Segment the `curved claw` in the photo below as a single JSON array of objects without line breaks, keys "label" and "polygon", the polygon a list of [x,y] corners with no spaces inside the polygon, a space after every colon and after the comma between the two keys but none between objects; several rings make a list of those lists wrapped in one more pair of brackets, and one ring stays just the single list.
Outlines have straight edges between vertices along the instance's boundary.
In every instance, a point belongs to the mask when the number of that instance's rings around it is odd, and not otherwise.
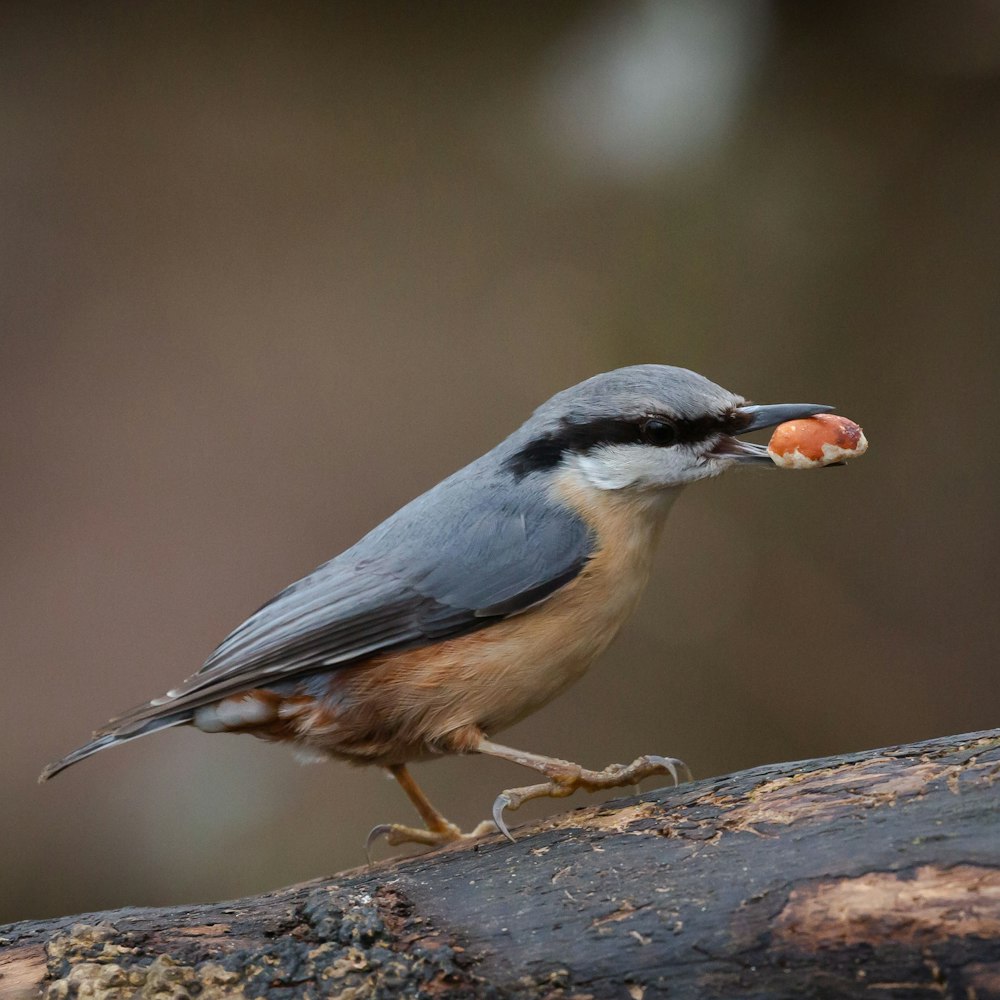
[{"label": "curved claw", "polygon": [[391,824],[379,824],[372,828],[366,839],[365,846],[366,857],[369,865],[375,864],[372,855],[372,848],[377,840],[384,836],[388,836],[392,829]]},{"label": "curved claw", "polygon": [[503,815],[504,810],[512,804],[506,793],[501,793],[494,802],[492,810],[493,821],[498,829],[511,843],[516,843],[515,839],[511,834],[504,820]]},{"label": "curved claw", "polygon": [[690,770],[684,762],[678,759],[656,755],[649,755],[647,758],[650,764],[657,765],[665,769],[671,778],[675,787],[679,784],[680,780],[678,766],[684,770],[690,778]]}]

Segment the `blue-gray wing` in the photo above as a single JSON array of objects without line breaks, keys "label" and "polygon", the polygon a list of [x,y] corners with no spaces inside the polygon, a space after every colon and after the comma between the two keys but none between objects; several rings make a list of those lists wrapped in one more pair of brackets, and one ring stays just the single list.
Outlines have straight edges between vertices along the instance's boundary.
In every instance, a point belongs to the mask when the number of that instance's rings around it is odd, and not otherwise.
[{"label": "blue-gray wing", "polygon": [[429,644],[481,628],[539,603],[573,580],[593,553],[594,539],[585,522],[569,509],[530,489],[478,480],[475,463],[400,510],[353,547],[277,595],[223,641],[198,672],[166,696],[116,721],[117,732],[206,704],[239,691],[353,663],[377,653]]}]

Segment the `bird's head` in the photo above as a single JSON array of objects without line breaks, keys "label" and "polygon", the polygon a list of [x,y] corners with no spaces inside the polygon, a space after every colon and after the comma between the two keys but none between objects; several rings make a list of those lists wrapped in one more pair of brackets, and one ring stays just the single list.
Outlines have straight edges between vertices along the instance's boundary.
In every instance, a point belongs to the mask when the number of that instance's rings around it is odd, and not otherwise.
[{"label": "bird's head", "polygon": [[588,486],[604,491],[665,492],[716,475],[738,464],[761,463],[773,467],[764,446],[741,441],[739,435],[788,421],[830,411],[833,407],[816,404],[753,405],[691,370],[663,365],[638,365],[600,374],[561,392],[543,404],[510,440],[506,468],[519,478],[571,471]]}]

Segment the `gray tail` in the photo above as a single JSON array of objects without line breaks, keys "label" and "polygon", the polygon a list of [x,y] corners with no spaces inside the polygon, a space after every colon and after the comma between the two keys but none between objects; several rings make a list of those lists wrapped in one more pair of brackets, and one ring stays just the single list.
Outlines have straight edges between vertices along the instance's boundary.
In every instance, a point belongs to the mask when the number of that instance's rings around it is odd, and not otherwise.
[{"label": "gray tail", "polygon": [[192,717],[192,711],[186,711],[150,720],[144,725],[136,729],[99,734],[91,741],[62,758],[47,765],[39,777],[39,783],[46,781],[66,768],[106,748],[126,743],[166,728],[189,723]]}]

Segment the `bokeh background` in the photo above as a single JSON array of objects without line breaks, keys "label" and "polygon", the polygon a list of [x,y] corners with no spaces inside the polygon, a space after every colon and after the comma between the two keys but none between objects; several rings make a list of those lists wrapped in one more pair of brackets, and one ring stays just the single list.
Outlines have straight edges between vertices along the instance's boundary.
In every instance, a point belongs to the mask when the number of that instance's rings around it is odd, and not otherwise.
[{"label": "bokeh background", "polygon": [[[372,824],[412,818],[408,802],[381,774],[336,764],[301,768],[284,748],[178,730],[96,757],[39,788],[36,773],[112,715],[172,686],[269,595],[348,545],[400,505],[493,444],[553,392],[598,371],[645,360],[686,365],[758,401],[830,401],[865,425],[873,450],[854,467],[820,473],[746,472],[691,489],[673,511],[653,583],[632,625],[583,682],[503,741],[597,765],[651,751],[682,755],[700,775],[998,725],[997,370],[1000,305],[1000,5],[989,0],[808,3],[747,0],[611,3],[320,3],[4,5],[0,9],[0,504],[0,621],[2,784],[0,919],[237,896],[358,865]],[[472,757],[417,766],[415,773],[446,812],[467,827],[484,817],[498,789],[523,782],[518,768]]]}]

